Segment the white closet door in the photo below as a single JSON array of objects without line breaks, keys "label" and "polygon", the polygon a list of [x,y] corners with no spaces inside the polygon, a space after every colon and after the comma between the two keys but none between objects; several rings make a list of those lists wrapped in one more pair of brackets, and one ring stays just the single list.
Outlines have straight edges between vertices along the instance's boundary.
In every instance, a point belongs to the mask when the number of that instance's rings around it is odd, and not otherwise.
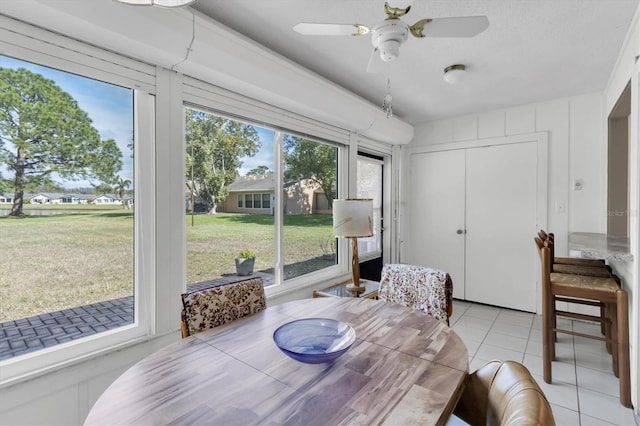
[{"label": "white closet door", "polygon": [[411,155],[411,189],[409,202],[410,210],[409,226],[406,239],[409,243],[403,260],[407,263],[438,269],[448,272],[452,278],[455,298],[465,299],[465,269],[464,262],[465,242],[464,238],[465,218],[465,150],[458,150],[415,154]]},{"label": "white closet door", "polygon": [[465,295],[468,300],[533,312],[536,312],[536,277],[539,272],[536,268],[536,253],[533,240],[536,231],[537,143],[531,142],[469,149],[466,158],[466,210],[467,214]]}]

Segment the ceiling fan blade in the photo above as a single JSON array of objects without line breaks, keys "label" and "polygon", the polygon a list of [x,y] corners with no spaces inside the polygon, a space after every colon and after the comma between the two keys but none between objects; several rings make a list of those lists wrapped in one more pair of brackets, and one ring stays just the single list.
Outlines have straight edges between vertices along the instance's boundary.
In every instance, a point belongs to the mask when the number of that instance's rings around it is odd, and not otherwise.
[{"label": "ceiling fan blade", "polygon": [[472,37],[482,32],[488,28],[489,22],[487,16],[469,16],[467,17],[458,17],[444,18],[424,19],[420,20],[410,27],[410,31],[414,36],[419,38],[426,37]]},{"label": "ceiling fan blade", "polygon": [[293,30],[304,35],[330,35],[345,36],[349,35],[356,36],[363,35],[369,33],[369,29],[367,26],[360,24],[338,24],[316,23],[299,23],[293,27]]}]

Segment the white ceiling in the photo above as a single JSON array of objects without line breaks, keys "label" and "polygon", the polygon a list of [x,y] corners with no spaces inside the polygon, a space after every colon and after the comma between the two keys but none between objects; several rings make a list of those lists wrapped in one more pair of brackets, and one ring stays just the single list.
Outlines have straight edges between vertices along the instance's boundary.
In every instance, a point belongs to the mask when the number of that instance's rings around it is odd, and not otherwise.
[{"label": "white ceiling", "polygon": [[[384,19],[383,0],[197,0],[193,8],[370,101],[380,105],[387,88],[387,76],[391,79],[394,116],[412,124],[445,117],[489,110],[603,90],[616,61],[639,0],[391,0],[391,6],[400,7],[411,5],[411,11],[402,19],[410,25],[425,17],[431,18],[486,15],[491,23],[486,31],[472,38],[410,38],[401,48],[399,59],[384,73],[373,74],[365,72],[372,48],[370,37],[303,36],[293,31],[291,27],[300,22],[343,23],[358,23],[372,27]],[[442,80],[443,68],[457,62],[466,65],[468,71],[463,82],[454,86]]]}]

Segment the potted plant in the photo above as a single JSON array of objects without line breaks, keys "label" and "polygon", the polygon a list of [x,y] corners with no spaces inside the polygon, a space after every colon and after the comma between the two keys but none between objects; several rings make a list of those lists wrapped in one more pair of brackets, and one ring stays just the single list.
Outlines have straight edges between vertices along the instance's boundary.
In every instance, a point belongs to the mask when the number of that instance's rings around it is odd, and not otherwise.
[{"label": "potted plant", "polygon": [[246,249],[242,249],[239,253],[235,260],[237,275],[241,276],[245,276],[252,275],[254,267],[255,259],[256,255],[253,251]]}]

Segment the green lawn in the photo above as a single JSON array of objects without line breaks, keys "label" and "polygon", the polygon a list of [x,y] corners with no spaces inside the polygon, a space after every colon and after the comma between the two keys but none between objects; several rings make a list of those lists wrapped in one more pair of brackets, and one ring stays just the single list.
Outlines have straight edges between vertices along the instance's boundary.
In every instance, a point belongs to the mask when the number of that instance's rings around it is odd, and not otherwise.
[{"label": "green lawn", "polygon": [[[0,217],[0,322],[120,297],[131,295],[133,286],[133,213],[120,207],[55,206],[62,214],[18,218]],[[257,253],[255,270],[272,270],[274,263],[274,236],[273,215],[222,214],[212,216],[200,215],[191,216],[185,218],[187,226],[187,284],[236,273],[234,259],[241,249],[248,248]],[[293,265],[322,256],[327,250],[327,240],[331,240],[332,230],[331,216],[286,216],[284,229],[285,265]],[[327,265],[307,262],[307,266],[313,269]],[[307,272],[298,267],[294,275]],[[35,209],[43,209],[43,206],[29,206]]]}]

